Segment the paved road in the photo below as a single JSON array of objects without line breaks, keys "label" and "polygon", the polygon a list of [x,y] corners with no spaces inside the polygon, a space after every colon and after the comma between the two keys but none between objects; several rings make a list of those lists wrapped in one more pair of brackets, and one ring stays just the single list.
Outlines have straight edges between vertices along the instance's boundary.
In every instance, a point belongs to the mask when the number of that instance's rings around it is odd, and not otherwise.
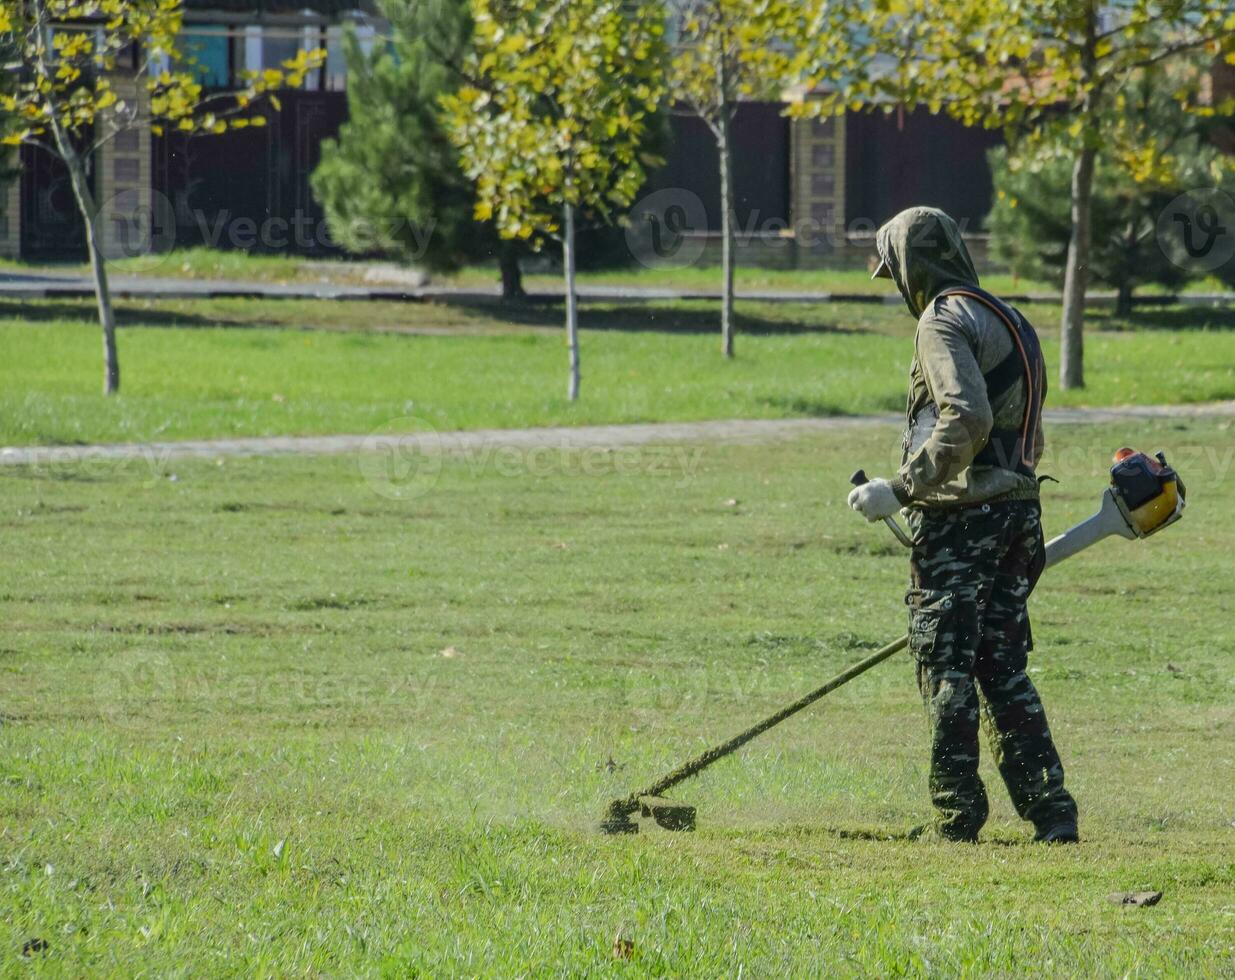
[{"label": "paved road", "polygon": [[[807,434],[851,428],[900,425],[903,419],[895,414],[806,419],[770,420],[725,420],[693,422],[435,432],[426,429],[405,434],[261,437],[95,445],[0,447],[0,465],[43,465],[101,459],[161,461],[182,458],[216,458],[222,456],[328,455],[378,451],[394,445],[423,452],[460,453],[487,447],[590,449],[678,443],[759,443],[793,438]],[[1235,400],[1191,406],[1151,406],[1108,409],[1049,409],[1044,416],[1050,424],[1074,424],[1172,418],[1235,417]]]},{"label": "paved road", "polygon": [[[323,282],[281,283],[219,279],[183,279],[170,277],[117,275],[110,278],[114,297],[179,299],[208,298],[283,298],[385,301],[495,302],[501,298],[498,287],[344,285]],[[90,298],[94,292],[89,277],[48,270],[39,272],[0,272],[0,298]],[[668,288],[585,285],[579,288],[580,299],[607,302],[636,302],[688,300],[719,300],[720,292],[706,289],[685,290]],[[739,291],[738,298],[749,301],[795,303],[848,302],[901,305],[901,298],[895,294],[856,294],[820,291],[762,289]],[[1137,296],[1136,302],[1145,305],[1171,303],[1202,306],[1223,306],[1235,304],[1235,293],[1189,293],[1176,296]],[[1060,302],[1058,294],[1006,294],[1004,298],[1012,302]],[[554,301],[561,298],[562,290],[554,288],[529,292],[529,301]],[[1109,302],[1114,300],[1114,293],[1093,292],[1088,297],[1093,302]]]}]

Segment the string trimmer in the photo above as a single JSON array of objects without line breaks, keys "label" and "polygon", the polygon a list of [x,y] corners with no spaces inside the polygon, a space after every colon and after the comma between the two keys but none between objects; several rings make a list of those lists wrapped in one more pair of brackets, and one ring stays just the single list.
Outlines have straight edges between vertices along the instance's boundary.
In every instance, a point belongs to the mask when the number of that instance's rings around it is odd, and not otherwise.
[{"label": "string trimmer", "polygon": [[[1125,448],[1115,454],[1110,483],[1095,514],[1046,543],[1046,569],[1114,534],[1129,539],[1148,537],[1180,519],[1185,503],[1185,487],[1160,451],[1153,456]],[[693,830],[697,813],[693,806],[665,798],[663,794],[840,687],[906,648],[908,636],[902,636],[758,723],[669,772],[644,789],[611,803],[600,827],[606,833],[632,833],[638,830],[635,814],[652,819],[667,830]],[[911,545],[909,538],[893,518],[886,519],[902,544]],[[861,469],[850,480],[857,485],[867,481]]]}]

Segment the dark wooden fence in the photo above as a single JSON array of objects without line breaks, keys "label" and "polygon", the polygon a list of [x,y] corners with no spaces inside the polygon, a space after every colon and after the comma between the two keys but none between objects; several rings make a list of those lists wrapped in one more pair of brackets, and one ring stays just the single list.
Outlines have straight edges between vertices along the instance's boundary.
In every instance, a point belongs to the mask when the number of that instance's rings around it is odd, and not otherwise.
[{"label": "dark wooden fence", "polygon": [[[321,141],[336,134],[347,113],[346,95],[336,92],[283,92],[280,110],[268,109],[269,125],[210,136],[165,135],[152,140],[152,182],[155,195],[158,248],[201,246],[325,255],[334,252],[320,207],[310,191],[309,177],[319,161]],[[938,206],[975,228],[988,212],[993,189],[985,152],[1001,140],[997,133],[967,129],[951,120],[921,111],[888,114],[850,114],[846,124],[846,219],[880,223],[900,209],[918,203]],[[740,105],[733,124],[736,207],[739,228],[751,228],[790,220],[790,125],[779,103],[755,102]],[[85,239],[63,166],[46,152],[22,149],[22,252],[28,259],[82,259]],[[702,200],[709,232],[720,230],[719,180],[715,139],[706,124],[688,113],[675,112],[670,119],[671,140],[666,150],[666,165],[650,177],[646,191],[672,187],[688,189]]]},{"label": "dark wooden fence", "polygon": [[20,150],[21,256],[30,261],[84,260],[86,256],[84,224],[74,198],[67,169],[59,158],[40,148],[24,146]]},{"label": "dark wooden fence", "polygon": [[[788,222],[790,207],[789,182],[790,137],[788,120],[782,116],[782,103],[748,102],[738,108],[733,123],[735,212],[740,227],[771,221]],[[695,116],[679,110],[670,117],[671,141],[666,153],[666,164],[649,178],[648,191],[681,187],[699,196],[703,204],[709,231],[720,231],[720,195],[718,157],[715,138],[707,125]]]},{"label": "dark wooden fence", "polygon": [[268,109],[269,125],[208,136],[186,136],[174,133],[153,140],[153,186],[170,209],[176,247],[203,245],[259,251],[317,254],[332,252],[321,208],[311,193],[308,179],[320,160],[320,142],[336,134],[347,113],[345,95],[333,92],[288,92],[280,95],[281,109]]},{"label": "dark wooden fence", "polygon": [[849,114],[846,121],[846,216],[848,225],[860,218],[878,225],[906,207],[921,205],[938,206],[973,229],[978,226],[989,210],[992,198],[992,177],[986,159],[987,150],[1003,141],[997,131],[966,128],[954,120],[922,109],[911,112]]}]

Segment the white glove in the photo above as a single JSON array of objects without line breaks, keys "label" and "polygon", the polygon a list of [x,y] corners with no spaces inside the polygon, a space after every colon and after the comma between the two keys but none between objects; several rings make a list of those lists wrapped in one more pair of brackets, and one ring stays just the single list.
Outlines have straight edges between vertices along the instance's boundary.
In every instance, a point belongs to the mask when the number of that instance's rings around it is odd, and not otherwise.
[{"label": "white glove", "polygon": [[848,505],[862,515],[871,523],[893,515],[902,508],[893,491],[890,482],[883,479],[874,479],[854,488],[848,496]]}]

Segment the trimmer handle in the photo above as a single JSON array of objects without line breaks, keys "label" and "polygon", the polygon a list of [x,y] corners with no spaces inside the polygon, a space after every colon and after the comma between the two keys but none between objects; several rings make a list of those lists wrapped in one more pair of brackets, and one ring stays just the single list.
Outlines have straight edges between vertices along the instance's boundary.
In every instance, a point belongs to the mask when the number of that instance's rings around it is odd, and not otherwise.
[{"label": "trimmer handle", "polygon": [[[906,547],[913,548],[912,541],[897,522],[891,517],[884,517],[884,521],[900,543]],[[851,476],[849,481],[855,488],[870,482],[863,468],[859,468]]]}]

